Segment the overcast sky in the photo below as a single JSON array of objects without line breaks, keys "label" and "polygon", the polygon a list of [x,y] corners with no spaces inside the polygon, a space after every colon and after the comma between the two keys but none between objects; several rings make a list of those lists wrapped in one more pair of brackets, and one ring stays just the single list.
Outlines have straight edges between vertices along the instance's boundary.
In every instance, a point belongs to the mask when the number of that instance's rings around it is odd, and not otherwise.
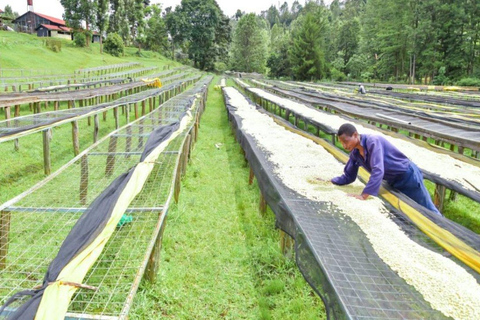
[{"label": "overcast sky", "polygon": [[[280,1],[276,0],[244,0],[240,1],[230,0],[217,0],[217,2],[224,13],[228,16],[232,16],[239,9],[248,13],[252,12],[259,13],[264,10],[267,10],[272,4],[277,6],[277,8],[286,1],[290,5],[296,0],[284,0]],[[58,18],[62,18],[64,10],[60,3],[60,0],[33,0],[34,11],[43,14]],[[6,5],[10,5],[15,13],[16,11],[21,15],[27,11],[27,0],[0,0],[0,9],[4,10]],[[180,4],[181,0],[151,0],[151,3],[161,3],[163,8],[171,6],[174,7]],[[303,5],[306,0],[298,0]],[[329,4],[332,0],[328,0],[324,2]]]}]

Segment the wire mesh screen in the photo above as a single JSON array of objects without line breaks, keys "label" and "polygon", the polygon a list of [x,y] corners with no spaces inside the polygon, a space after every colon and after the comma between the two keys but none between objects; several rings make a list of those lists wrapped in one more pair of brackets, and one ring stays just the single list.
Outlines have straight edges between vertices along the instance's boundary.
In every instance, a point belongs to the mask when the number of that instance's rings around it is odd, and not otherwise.
[{"label": "wire mesh screen", "polygon": [[[0,265],[0,300],[2,304],[15,292],[33,288],[41,284],[49,264],[56,255],[61,244],[71,229],[85,210],[104,189],[108,187],[113,180],[139,162],[140,156],[150,133],[156,128],[179,120],[185,110],[192,106],[193,115],[197,112],[199,104],[198,93],[203,93],[211,78],[207,77],[196,83],[194,87],[168,101],[154,111],[109,135],[87,150],[51,176],[33,188],[17,201],[1,207],[2,221],[9,220],[9,231],[3,241],[2,253],[6,254]],[[139,275],[142,275],[149,255],[148,249],[155,238],[159,220],[164,215],[171,195],[179,157],[186,137],[193,124],[188,129],[172,141],[156,161],[156,164],[143,189],[131,204],[124,216],[127,222],[118,225],[116,230],[99,258],[85,278],[84,283],[99,288],[95,291],[80,289],[74,296],[69,308],[69,315],[79,319],[83,315],[95,315],[98,319],[112,317],[124,317],[128,312],[130,303],[138,285]]]}]

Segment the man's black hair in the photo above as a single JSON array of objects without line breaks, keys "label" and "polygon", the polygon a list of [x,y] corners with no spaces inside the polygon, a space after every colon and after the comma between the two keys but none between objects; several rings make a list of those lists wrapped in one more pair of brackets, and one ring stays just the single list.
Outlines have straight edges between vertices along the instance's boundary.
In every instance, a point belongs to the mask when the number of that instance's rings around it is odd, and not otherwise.
[{"label": "man's black hair", "polygon": [[353,125],[349,123],[344,123],[346,124],[341,125],[338,131],[337,135],[340,136],[344,134],[350,137],[356,132],[357,132],[357,130]]}]

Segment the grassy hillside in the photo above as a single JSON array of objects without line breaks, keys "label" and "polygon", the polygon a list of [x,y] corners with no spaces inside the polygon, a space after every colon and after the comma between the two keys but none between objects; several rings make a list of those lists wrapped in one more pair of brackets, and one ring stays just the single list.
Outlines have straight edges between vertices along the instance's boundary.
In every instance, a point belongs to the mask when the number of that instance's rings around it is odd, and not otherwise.
[{"label": "grassy hillside", "polygon": [[45,46],[45,38],[40,38],[35,35],[31,35],[19,33],[0,31],[0,69],[25,69],[46,70],[50,73],[64,74],[73,73],[73,71],[82,68],[86,68],[130,62],[139,62],[147,66],[158,66],[162,67],[164,65],[179,66],[180,64],[168,59],[157,53],[142,50],[141,54],[137,54],[138,48],[126,48],[125,57],[115,57],[106,53],[100,54],[99,43],[91,44],[89,48],[81,48],[75,47],[72,41],[65,40],[61,40],[62,44],[61,52],[56,53]]}]

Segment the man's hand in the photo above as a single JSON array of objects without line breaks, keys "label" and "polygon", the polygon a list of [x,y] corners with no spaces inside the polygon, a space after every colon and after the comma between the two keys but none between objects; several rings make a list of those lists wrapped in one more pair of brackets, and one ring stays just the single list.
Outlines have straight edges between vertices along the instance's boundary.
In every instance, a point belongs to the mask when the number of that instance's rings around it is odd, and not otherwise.
[{"label": "man's hand", "polygon": [[356,198],[360,200],[366,200],[369,196],[369,194],[363,193],[361,195],[355,194],[349,194],[348,196]]}]

